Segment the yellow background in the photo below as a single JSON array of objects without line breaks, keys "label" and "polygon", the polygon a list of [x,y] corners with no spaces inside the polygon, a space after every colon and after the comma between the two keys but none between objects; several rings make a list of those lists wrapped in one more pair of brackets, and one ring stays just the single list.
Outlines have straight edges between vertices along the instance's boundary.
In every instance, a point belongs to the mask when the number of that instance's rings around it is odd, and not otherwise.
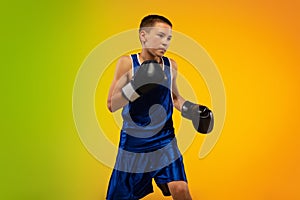
[{"label": "yellow background", "polygon": [[[166,16],[173,22],[173,29],[189,36],[205,48],[216,64],[223,80],[226,92],[226,117],[223,131],[220,138],[212,152],[202,160],[198,158],[199,149],[205,136],[197,135],[191,146],[183,153],[189,184],[193,199],[210,200],[220,199],[231,200],[279,200],[283,199],[292,200],[300,199],[299,112],[299,92],[300,86],[299,73],[300,31],[299,18],[300,2],[295,0],[279,1],[238,0],[222,1],[218,0],[206,1],[132,1],[89,1],[48,1],[42,2],[34,1],[1,3],[1,92],[1,118],[1,199],[77,199],[83,200],[104,199],[111,170],[96,160],[85,148],[80,140],[73,120],[72,109],[72,97],[73,87],[77,72],[85,58],[97,45],[113,35],[129,29],[137,28],[142,17],[154,13]],[[144,199],[162,199],[161,193],[155,187],[155,192]],[[204,86],[193,85],[194,90],[207,92]],[[98,112],[107,112],[105,105],[97,104]],[[102,87],[106,88],[110,85],[108,73],[108,80]],[[209,98],[205,97],[203,103],[210,104]],[[179,71],[184,72],[184,66],[179,66]],[[180,123],[179,114],[175,113],[178,118],[176,123]],[[111,139],[115,140],[119,137],[111,135]]]}]

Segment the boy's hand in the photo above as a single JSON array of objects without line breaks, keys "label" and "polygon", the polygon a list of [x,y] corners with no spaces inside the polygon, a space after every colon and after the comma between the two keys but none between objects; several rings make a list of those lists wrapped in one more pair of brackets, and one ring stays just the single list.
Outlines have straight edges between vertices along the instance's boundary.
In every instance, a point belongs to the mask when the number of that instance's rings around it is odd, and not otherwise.
[{"label": "boy's hand", "polygon": [[214,119],[213,114],[211,110],[205,106],[195,104],[189,101],[185,101],[182,107],[181,112],[182,116],[188,119],[192,120],[194,128],[200,133],[208,133],[212,131],[214,124]]},{"label": "boy's hand", "polygon": [[159,63],[154,60],[148,60],[144,62],[143,62],[139,69],[136,72],[132,80],[122,88],[122,93],[126,99],[127,98],[131,103],[142,95],[147,93],[160,84],[166,77]]}]

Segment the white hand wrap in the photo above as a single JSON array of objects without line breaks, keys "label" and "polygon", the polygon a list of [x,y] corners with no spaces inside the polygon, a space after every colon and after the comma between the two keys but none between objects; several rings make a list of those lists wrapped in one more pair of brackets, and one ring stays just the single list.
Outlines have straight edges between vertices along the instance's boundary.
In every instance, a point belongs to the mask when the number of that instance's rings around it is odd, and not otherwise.
[{"label": "white hand wrap", "polygon": [[129,83],[125,85],[122,89],[122,92],[125,97],[126,98],[131,102],[135,101],[136,99],[140,97],[140,96],[134,89],[130,81]]}]

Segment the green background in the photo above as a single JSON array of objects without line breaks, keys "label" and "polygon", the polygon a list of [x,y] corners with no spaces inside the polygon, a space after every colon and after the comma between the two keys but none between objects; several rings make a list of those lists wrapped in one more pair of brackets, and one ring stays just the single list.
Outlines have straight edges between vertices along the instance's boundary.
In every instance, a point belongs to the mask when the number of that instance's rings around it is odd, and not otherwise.
[{"label": "green background", "polygon": [[[88,53],[107,36],[99,34],[102,28],[91,34],[91,28],[103,26],[99,20],[96,24],[91,24],[90,16],[85,15],[89,12],[84,1],[2,1],[0,7],[1,35],[1,138],[0,199],[97,199],[102,194],[90,191],[97,191],[97,187],[107,183],[103,181],[97,172],[110,169],[104,168],[86,151],[79,138],[74,124],[72,112],[72,91],[77,71]],[[101,12],[97,17],[101,18]],[[88,171],[94,171],[93,175]]]}]

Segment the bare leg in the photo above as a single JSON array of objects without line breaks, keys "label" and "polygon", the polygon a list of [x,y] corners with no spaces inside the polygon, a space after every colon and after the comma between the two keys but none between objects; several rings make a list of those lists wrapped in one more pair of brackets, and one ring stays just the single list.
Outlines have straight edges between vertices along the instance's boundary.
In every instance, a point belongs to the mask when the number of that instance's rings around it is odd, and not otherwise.
[{"label": "bare leg", "polygon": [[192,200],[191,196],[189,192],[188,185],[185,181],[173,181],[169,183],[168,182],[168,186],[173,199],[176,200]]}]

